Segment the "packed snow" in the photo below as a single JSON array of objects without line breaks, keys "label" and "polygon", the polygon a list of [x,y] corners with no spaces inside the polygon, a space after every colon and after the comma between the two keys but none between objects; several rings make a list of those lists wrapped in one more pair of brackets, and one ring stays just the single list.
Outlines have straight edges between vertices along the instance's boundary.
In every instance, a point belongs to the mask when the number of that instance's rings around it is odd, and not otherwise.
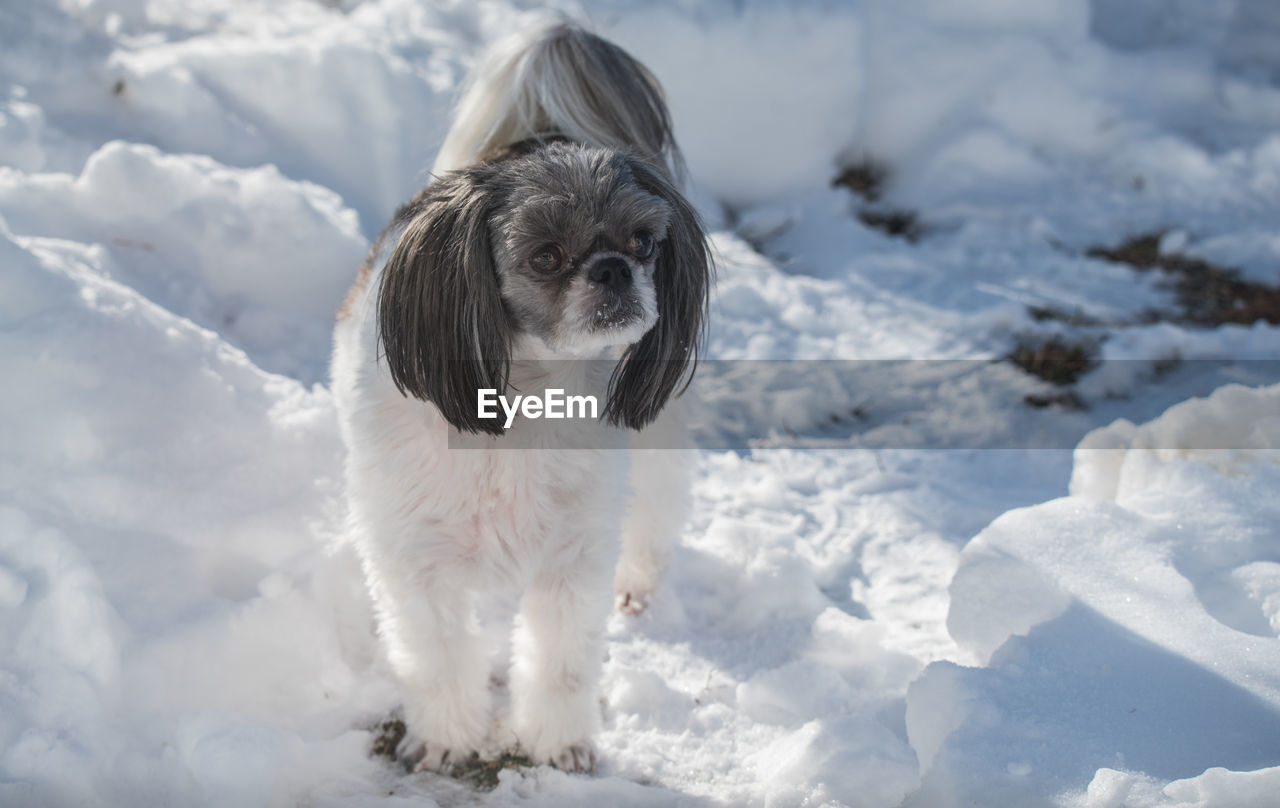
[{"label": "packed snow", "polygon": [[[369,242],[396,206],[426,182],[460,81],[486,44],[544,9],[526,0],[36,0],[0,4],[0,441],[0,806],[374,806],[528,805],[1167,808],[1280,806],[1280,327],[1265,321],[1188,322],[1169,274],[1098,257],[1138,236],[1158,235],[1160,255],[1237,269],[1241,280],[1274,293],[1280,274],[1280,14],[1268,0],[984,0],[877,3],[593,0],[551,6],[594,25],[647,63],[664,83],[719,263],[708,354],[698,385],[700,449],[694,512],[667,579],[644,615],[610,617],[599,769],[587,777],[538,766],[504,769],[491,791],[464,780],[407,772],[371,750],[399,697],[376,641],[358,564],[346,540],[338,431],[326,381],[333,315]],[[1093,364],[1062,388],[1001,359],[1050,337],[1088,347]],[[884,176],[864,195],[831,182],[852,165]],[[897,236],[873,223],[907,215]]]}]

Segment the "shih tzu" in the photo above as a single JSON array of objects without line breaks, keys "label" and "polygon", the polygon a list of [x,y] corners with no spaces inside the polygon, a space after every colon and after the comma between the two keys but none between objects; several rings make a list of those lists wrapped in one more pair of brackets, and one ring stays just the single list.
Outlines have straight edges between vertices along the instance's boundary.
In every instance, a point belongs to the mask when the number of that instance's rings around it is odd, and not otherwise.
[{"label": "shih tzu", "polygon": [[[352,524],[388,659],[402,685],[407,726],[414,742],[403,751],[419,769],[444,771],[473,754],[516,740],[535,761],[578,772],[594,768],[604,627],[611,599],[626,612],[643,610],[684,521],[689,495],[684,451],[664,451],[683,440],[678,397],[691,376],[706,314],[711,271],[706,240],[696,212],[679,191],[681,161],[660,87],[647,69],[615,45],[572,25],[557,22],[522,32],[494,48],[468,85],[427,187],[401,208],[376,242],[338,316],[332,374],[347,462],[347,492]],[[477,627],[472,598],[489,591],[521,594],[510,681],[510,736],[495,737],[489,690],[490,659]],[[528,396],[558,389],[595,394],[605,403],[597,419],[539,420],[526,409],[505,418],[483,418],[476,397],[483,392]]]}]

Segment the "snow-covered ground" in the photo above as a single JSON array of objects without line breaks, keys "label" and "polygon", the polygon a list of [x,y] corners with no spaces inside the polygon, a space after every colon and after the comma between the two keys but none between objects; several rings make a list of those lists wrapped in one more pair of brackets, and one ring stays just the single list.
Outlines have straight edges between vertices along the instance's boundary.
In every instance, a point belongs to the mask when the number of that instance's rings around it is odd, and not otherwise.
[{"label": "snow-covered ground", "polygon": [[[523,22],[524,0],[10,0],[0,3],[0,602],[0,806],[372,806],[489,805],[1253,807],[1280,806],[1280,364],[1280,343],[1280,328],[1267,322],[1188,325],[1164,276],[1088,255],[1157,232],[1163,251],[1237,268],[1254,284],[1280,285],[1280,14],[1269,0],[901,0],[891,3],[594,0],[569,6],[649,64],[665,84],[720,262],[709,355],[702,389],[707,435],[735,447],[701,451],[694,518],[649,613],[610,619],[600,769],[590,778],[543,768],[504,771],[495,790],[398,769],[369,753],[376,728],[397,706],[343,527],[340,446],[326,377],[332,316],[365,249],[394,207],[425,182],[460,78],[486,42]],[[996,359],[1053,336],[1093,350],[1098,366],[1063,390]],[[844,167],[881,164],[889,174],[874,202],[830,183]],[[913,239],[890,236],[859,219],[868,212],[912,211]]]}]

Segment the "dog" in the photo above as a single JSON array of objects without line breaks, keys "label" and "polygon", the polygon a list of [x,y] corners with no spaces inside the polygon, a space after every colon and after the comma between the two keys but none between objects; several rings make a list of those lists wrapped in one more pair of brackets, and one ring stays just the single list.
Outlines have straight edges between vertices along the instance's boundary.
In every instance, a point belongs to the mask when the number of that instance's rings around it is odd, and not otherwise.
[{"label": "dog", "polygon": [[[713,267],[700,217],[679,189],[684,168],[661,87],[649,71],[619,47],[573,24],[557,21],[528,28],[495,46],[468,82],[426,188],[399,209],[370,251],[341,310],[335,330],[332,385],[347,456],[345,470],[350,521],[388,661],[400,683],[409,738],[400,753],[414,769],[444,772],[494,746],[495,727],[504,727],[534,761],[581,773],[595,768],[604,628],[611,604],[631,614],[644,610],[685,521],[690,496],[686,452],[666,451],[688,440],[679,411],[704,331]],[[475,600],[489,592],[521,594],[512,649],[510,717],[494,722],[489,686],[491,661],[476,624]],[[527,407],[509,418],[482,418],[476,397],[483,392],[527,396],[570,389],[606,401],[598,417],[556,421],[531,417]]]}]

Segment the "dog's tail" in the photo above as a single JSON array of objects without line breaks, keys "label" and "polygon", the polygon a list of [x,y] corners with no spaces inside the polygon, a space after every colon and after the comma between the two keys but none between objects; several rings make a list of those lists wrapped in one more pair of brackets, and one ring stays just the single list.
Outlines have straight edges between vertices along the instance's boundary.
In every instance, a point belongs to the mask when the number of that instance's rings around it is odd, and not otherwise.
[{"label": "dog's tail", "polygon": [[632,149],[669,171],[673,179],[683,179],[684,162],[673,138],[670,116],[660,84],[648,69],[618,46],[569,22],[548,20],[518,32],[495,44],[469,78],[456,110],[453,125],[442,146],[432,171],[437,174],[471,165],[486,156],[523,141],[561,137],[590,146],[617,149]]}]

